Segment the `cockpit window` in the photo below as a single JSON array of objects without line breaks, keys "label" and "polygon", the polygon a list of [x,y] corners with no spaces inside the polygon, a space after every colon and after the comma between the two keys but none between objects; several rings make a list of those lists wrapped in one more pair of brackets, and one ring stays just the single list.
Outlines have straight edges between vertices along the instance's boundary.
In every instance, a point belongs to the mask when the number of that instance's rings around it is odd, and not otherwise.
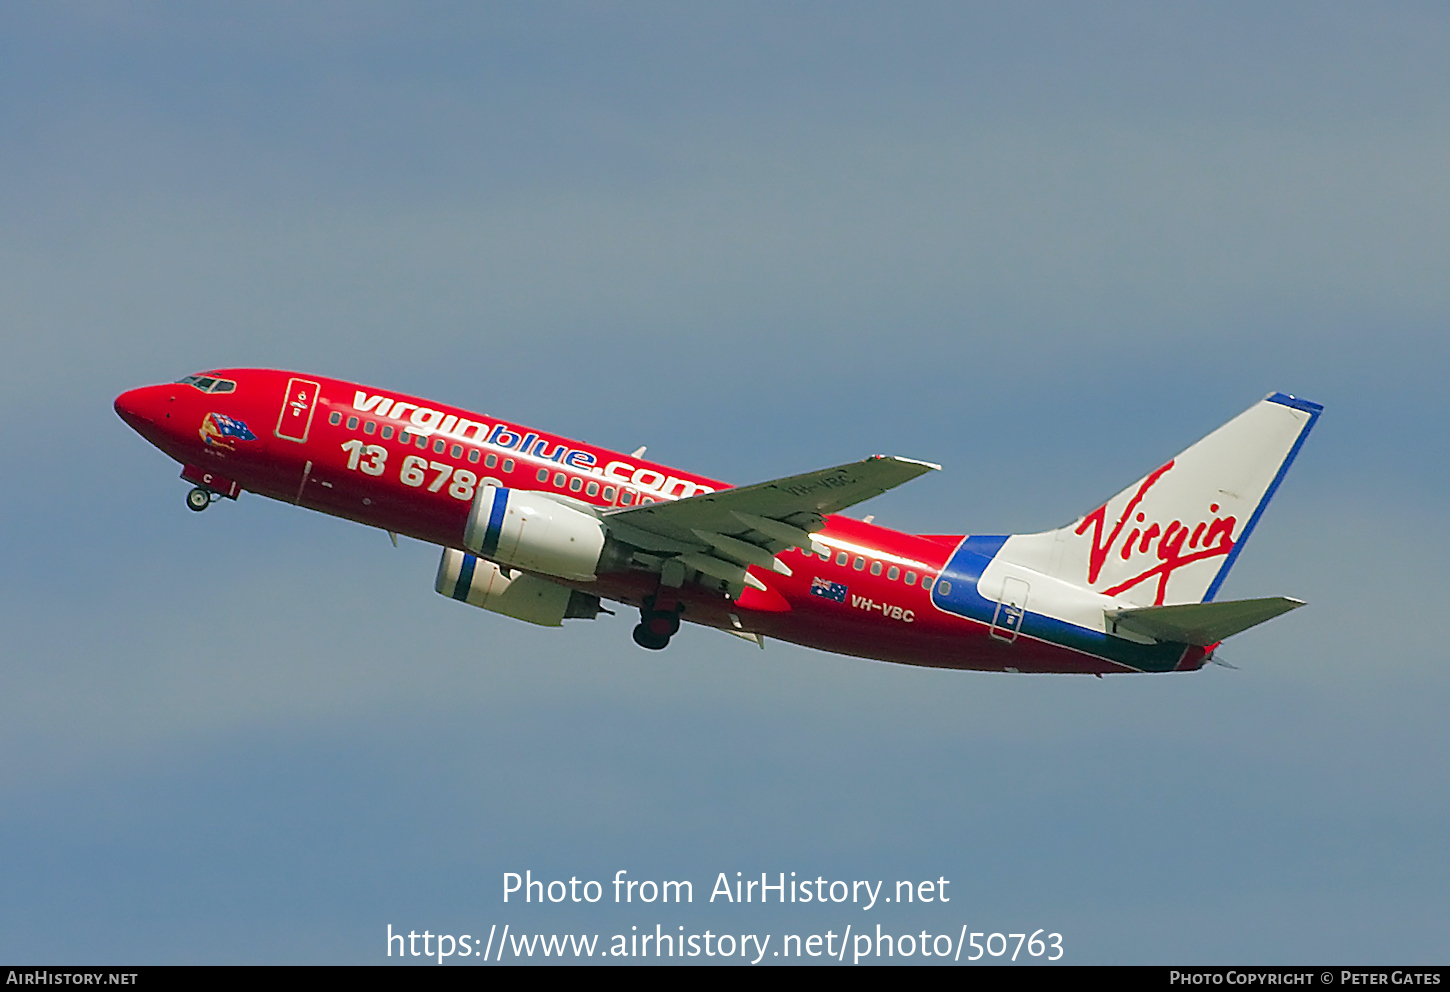
[{"label": "cockpit window", "polygon": [[229,393],[235,391],[237,384],[233,381],[210,376],[196,375],[190,375],[177,380],[177,384],[190,384],[203,392],[216,393]]}]

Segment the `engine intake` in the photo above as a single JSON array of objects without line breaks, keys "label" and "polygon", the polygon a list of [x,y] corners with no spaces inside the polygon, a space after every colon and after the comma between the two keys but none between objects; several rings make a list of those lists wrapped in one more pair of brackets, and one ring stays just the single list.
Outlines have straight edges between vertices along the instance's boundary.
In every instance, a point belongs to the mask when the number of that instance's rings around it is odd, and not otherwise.
[{"label": "engine intake", "polygon": [[591,514],[571,507],[547,494],[523,490],[515,490],[488,485],[478,489],[465,529],[463,545],[475,554],[493,561],[531,571],[581,581],[593,581],[605,549],[607,536],[604,524]]}]

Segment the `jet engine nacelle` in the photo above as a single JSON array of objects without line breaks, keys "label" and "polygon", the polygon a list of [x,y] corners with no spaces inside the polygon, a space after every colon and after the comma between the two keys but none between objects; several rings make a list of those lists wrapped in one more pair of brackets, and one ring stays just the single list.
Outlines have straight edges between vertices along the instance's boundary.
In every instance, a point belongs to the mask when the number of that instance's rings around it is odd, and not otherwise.
[{"label": "jet engine nacelle", "polygon": [[489,486],[478,488],[465,529],[464,546],[475,554],[502,564],[540,573],[581,581],[593,581],[606,545],[606,529],[603,523],[590,513],[571,507],[547,494]]},{"label": "jet engine nacelle", "polygon": [[561,626],[564,618],[594,619],[600,611],[600,600],[596,597],[534,575],[518,572],[508,575],[494,563],[454,549],[443,550],[434,588],[441,594],[490,611],[544,626]]}]

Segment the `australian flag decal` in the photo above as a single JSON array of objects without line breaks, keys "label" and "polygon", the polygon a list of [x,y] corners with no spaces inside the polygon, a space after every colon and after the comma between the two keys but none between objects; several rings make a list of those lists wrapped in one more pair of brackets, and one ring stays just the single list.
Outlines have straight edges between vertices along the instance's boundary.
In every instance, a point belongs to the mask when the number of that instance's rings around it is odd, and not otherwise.
[{"label": "australian flag decal", "polygon": [[848,586],[841,583],[832,582],[824,578],[818,576],[813,578],[810,589],[810,594],[844,604],[848,594]]},{"label": "australian flag decal", "polygon": [[198,433],[203,441],[211,447],[234,449],[236,440],[253,441],[257,439],[244,422],[212,412],[207,414]]}]

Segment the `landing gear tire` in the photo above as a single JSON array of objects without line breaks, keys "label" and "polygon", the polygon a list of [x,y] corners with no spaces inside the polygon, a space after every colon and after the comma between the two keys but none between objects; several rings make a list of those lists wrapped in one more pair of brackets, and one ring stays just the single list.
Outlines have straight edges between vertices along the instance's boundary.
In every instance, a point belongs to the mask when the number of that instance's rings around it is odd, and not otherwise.
[{"label": "landing gear tire", "polygon": [[187,492],[186,502],[189,509],[199,512],[208,508],[212,501],[212,493],[208,490],[201,487],[196,487]]},{"label": "landing gear tire", "polygon": [[654,610],[654,597],[649,597],[641,609],[641,622],[633,629],[633,638],[639,646],[652,650],[660,650],[667,646],[671,638],[680,629],[680,613],[679,608],[671,610]]},{"label": "landing gear tire", "polygon": [[651,630],[649,626],[642,622],[633,629],[632,635],[635,643],[644,648],[652,650],[661,650],[668,645],[670,638],[669,634],[661,635]]},{"label": "landing gear tire", "polygon": [[642,618],[641,625],[656,637],[661,637],[667,640],[679,631],[680,621],[678,614],[671,612],[662,613],[655,613],[648,617]]}]

